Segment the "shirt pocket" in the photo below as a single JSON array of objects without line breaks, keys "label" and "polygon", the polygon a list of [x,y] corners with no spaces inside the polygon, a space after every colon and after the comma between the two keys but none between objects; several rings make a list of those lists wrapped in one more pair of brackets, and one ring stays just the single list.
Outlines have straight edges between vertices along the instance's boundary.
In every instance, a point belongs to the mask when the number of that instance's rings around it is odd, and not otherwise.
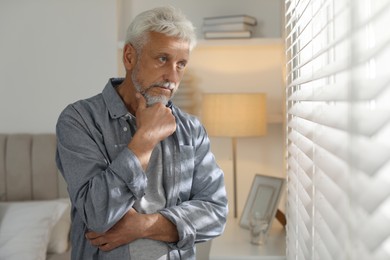
[{"label": "shirt pocket", "polygon": [[190,198],[194,172],[195,165],[194,150],[194,146],[183,145],[181,146],[180,147],[180,155],[181,183],[180,181],[179,203],[184,201],[188,201]]}]

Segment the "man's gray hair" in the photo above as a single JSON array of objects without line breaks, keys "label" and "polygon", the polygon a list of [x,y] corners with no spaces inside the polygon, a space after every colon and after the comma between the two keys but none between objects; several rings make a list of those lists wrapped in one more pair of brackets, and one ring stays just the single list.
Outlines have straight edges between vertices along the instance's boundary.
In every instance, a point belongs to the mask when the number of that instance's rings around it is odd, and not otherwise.
[{"label": "man's gray hair", "polygon": [[131,43],[137,51],[141,49],[146,42],[148,36],[148,32],[156,32],[164,34],[168,36],[178,37],[180,39],[188,41],[190,46],[190,51],[196,46],[196,37],[194,25],[181,13],[181,11],[171,6],[167,6],[165,7],[158,7],[141,13],[137,15],[129,26],[127,30],[125,43]]}]

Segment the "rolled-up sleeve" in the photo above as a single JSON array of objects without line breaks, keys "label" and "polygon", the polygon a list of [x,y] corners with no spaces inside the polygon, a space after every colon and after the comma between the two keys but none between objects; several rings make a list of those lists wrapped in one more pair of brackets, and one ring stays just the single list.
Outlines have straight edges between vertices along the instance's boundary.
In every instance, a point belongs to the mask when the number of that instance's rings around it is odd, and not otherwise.
[{"label": "rolled-up sleeve", "polygon": [[56,159],[58,167],[65,179],[68,185],[68,191],[74,207],[88,229],[98,232],[105,232],[115,224],[130,208],[135,200],[141,197],[147,184],[147,180],[140,164],[137,158],[127,146],[123,147],[116,157],[112,159],[108,158],[107,154],[104,149],[104,142],[96,131],[90,129],[90,126],[74,107],[68,106],[60,116],[56,126],[57,140],[57,155]]}]

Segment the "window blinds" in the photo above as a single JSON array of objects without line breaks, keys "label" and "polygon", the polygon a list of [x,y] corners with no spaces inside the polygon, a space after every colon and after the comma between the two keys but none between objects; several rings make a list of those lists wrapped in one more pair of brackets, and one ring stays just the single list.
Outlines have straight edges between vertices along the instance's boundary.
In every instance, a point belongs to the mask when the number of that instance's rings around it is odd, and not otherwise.
[{"label": "window blinds", "polygon": [[346,259],[390,259],[390,27],[390,0],[285,0],[286,30],[287,83],[286,92],[287,122],[286,131],[288,186],[287,213],[287,259],[307,260]]}]

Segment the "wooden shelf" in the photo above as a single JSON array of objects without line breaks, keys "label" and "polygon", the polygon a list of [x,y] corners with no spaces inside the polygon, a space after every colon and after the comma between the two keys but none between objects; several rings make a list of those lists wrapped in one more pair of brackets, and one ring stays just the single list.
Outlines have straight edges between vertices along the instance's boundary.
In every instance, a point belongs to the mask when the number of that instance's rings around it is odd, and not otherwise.
[{"label": "wooden shelf", "polygon": [[249,38],[247,39],[198,39],[198,42],[197,47],[216,46],[252,46],[271,45],[283,45],[284,43],[283,39],[281,38]]},{"label": "wooden shelf", "polygon": [[[262,46],[271,45],[283,45],[284,43],[283,39],[281,38],[250,38],[246,39],[198,39],[198,42],[196,48],[202,47],[215,46],[259,46],[264,45]],[[123,49],[124,41],[118,41],[118,48],[119,50]]]}]

